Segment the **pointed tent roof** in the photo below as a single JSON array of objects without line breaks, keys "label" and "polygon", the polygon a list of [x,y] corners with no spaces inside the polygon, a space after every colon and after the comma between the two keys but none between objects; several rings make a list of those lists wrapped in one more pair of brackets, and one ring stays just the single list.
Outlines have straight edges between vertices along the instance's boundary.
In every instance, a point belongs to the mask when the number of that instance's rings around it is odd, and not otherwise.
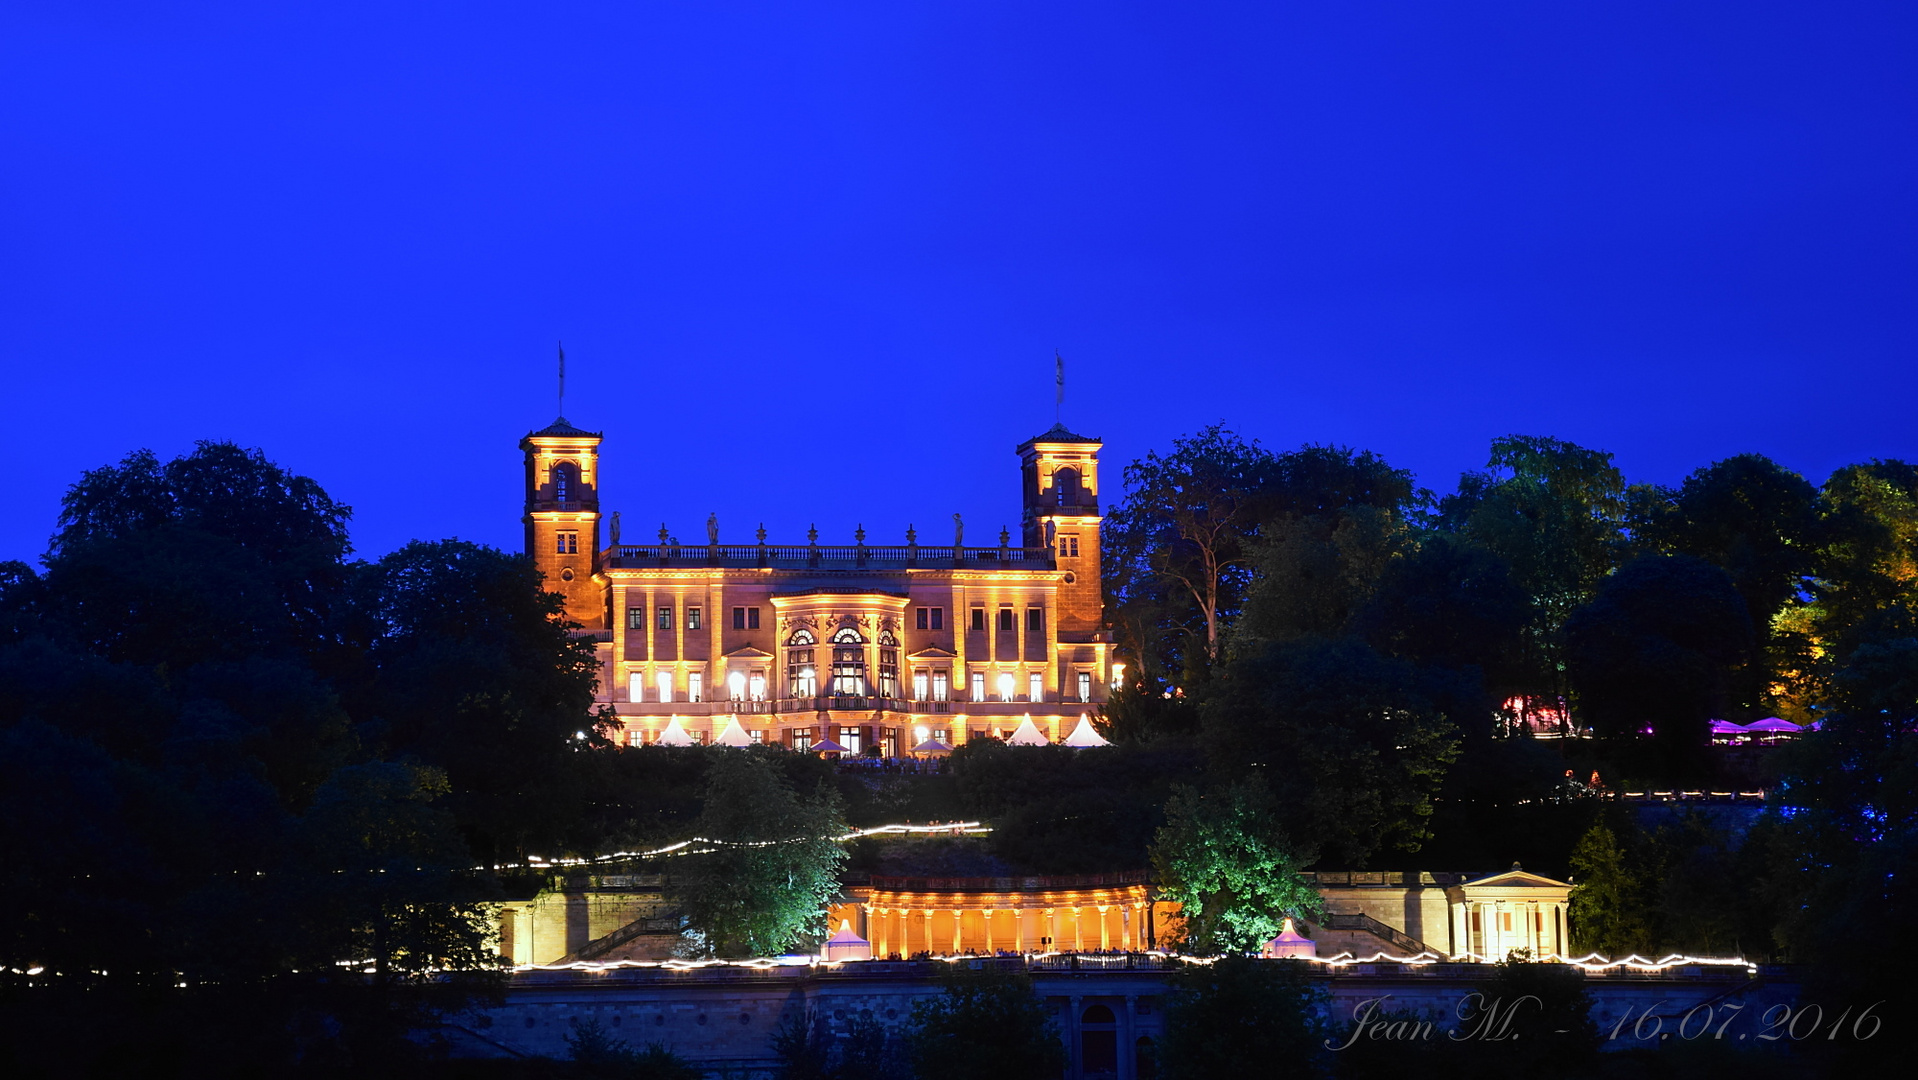
[{"label": "pointed tent roof", "polygon": [[850,920],[842,920],[840,929],[825,942],[823,950],[824,957],[828,962],[850,960],[872,960],[872,951],[870,943],[851,930]]},{"label": "pointed tent roof", "polygon": [[851,929],[849,919],[842,919],[840,929],[828,939],[828,944],[866,944],[868,942]]},{"label": "pointed tent roof", "polygon": [[1750,729],[1736,723],[1718,719],[1710,720],[1710,731],[1714,734],[1738,734],[1747,733]]},{"label": "pointed tent roof", "polygon": [[569,437],[602,438],[602,433],[583,430],[573,425],[563,417],[559,417],[553,423],[542,429],[527,433],[527,438],[542,437]]},{"label": "pointed tent roof", "polygon": [[931,756],[952,753],[952,747],[936,739],[929,739],[913,747],[910,752],[914,755],[926,755]]},{"label": "pointed tent roof", "polygon": [[1745,726],[1744,730],[1750,732],[1787,733],[1796,733],[1802,730],[1799,725],[1777,717],[1773,717],[1759,720]]},{"label": "pointed tent roof", "polygon": [[1077,726],[1064,740],[1064,745],[1075,747],[1104,747],[1110,745],[1109,741],[1099,734],[1091,723],[1089,716],[1082,716]]},{"label": "pointed tent roof", "polygon": [[1277,958],[1295,957],[1304,958],[1317,958],[1316,943],[1297,932],[1292,918],[1288,917],[1284,919],[1282,929],[1279,935],[1266,944],[1264,951],[1266,956]]},{"label": "pointed tent roof", "polygon": [[656,741],[654,745],[677,746],[693,746],[695,742],[687,732],[683,729],[677,716],[672,716]]},{"label": "pointed tent roof", "polygon": [[1029,746],[1046,745],[1050,742],[1035,726],[1030,716],[1026,716],[1017,730],[1006,741],[1009,746]]},{"label": "pointed tent roof", "polygon": [[750,735],[744,730],[736,717],[732,717],[726,726],[714,740],[716,745],[741,748],[753,745]]},{"label": "pointed tent roof", "polygon": [[824,738],[810,745],[809,751],[815,753],[838,753],[842,754],[848,752],[846,747],[829,738]]}]

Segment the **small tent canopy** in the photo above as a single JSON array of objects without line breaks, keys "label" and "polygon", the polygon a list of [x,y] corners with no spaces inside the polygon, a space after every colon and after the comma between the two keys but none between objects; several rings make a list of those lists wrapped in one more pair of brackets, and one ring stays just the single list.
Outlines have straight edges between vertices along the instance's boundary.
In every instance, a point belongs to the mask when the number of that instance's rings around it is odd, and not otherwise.
[{"label": "small tent canopy", "polygon": [[912,748],[911,753],[916,756],[931,756],[944,755],[952,753],[952,747],[936,739],[929,739]]},{"label": "small tent canopy", "polygon": [[714,741],[716,745],[739,748],[747,747],[753,745],[750,735],[745,731],[736,717],[732,717]]},{"label": "small tent canopy", "polygon": [[1063,740],[1064,745],[1084,748],[1109,746],[1109,742],[1094,729],[1088,716],[1084,716],[1072,732]]},{"label": "small tent canopy", "polygon": [[1006,741],[1008,746],[1037,746],[1046,745],[1050,742],[1035,726],[1030,716],[1026,716],[1017,730]]},{"label": "small tent canopy", "polygon": [[829,738],[823,738],[813,743],[809,748],[811,752],[823,754],[843,754],[847,752],[846,747]]},{"label": "small tent canopy", "polygon": [[1746,734],[1750,729],[1736,723],[1715,719],[1710,722],[1710,730],[1713,735],[1726,734]]},{"label": "small tent canopy", "polygon": [[1756,721],[1745,726],[1744,730],[1755,733],[1798,733],[1801,729],[1799,725],[1776,717]]},{"label": "small tent canopy", "polygon": [[824,947],[824,958],[829,962],[852,960],[872,960],[872,948],[869,942],[851,930],[849,920],[842,920],[840,929],[827,940]]},{"label": "small tent canopy", "polygon": [[1263,955],[1269,958],[1317,958],[1315,943],[1297,932],[1293,920],[1289,917],[1284,920],[1281,932],[1278,936],[1267,943],[1262,950]]},{"label": "small tent canopy", "polygon": [[655,744],[665,746],[693,746],[695,742],[687,732],[682,728],[678,717],[674,716],[670,719],[666,728],[662,730]]}]

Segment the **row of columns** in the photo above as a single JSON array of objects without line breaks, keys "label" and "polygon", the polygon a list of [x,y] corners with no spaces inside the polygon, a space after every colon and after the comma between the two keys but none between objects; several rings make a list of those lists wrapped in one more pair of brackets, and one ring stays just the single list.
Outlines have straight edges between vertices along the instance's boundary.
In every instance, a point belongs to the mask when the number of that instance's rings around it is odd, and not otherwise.
[{"label": "row of columns", "polygon": [[[1500,961],[1513,949],[1529,949],[1535,958],[1553,954],[1568,954],[1566,908],[1564,902],[1508,900],[1468,901],[1454,907],[1457,923],[1454,927],[1455,940],[1465,944],[1460,953],[1469,951],[1492,961]],[[1504,929],[1504,914],[1513,917],[1511,930]]]},{"label": "row of columns", "polygon": [[[1144,900],[1137,901],[1040,906],[1011,905],[1004,907],[891,907],[867,905],[868,938],[877,956],[923,952],[957,954],[972,951],[990,953],[1005,949],[1018,952],[1039,951],[1050,938],[1052,950],[1132,950],[1148,947]],[[978,928],[968,942],[965,914],[979,912]],[[1011,914],[1010,933],[996,932],[995,915]],[[1061,924],[1069,911],[1069,942],[1063,938]],[[934,914],[947,918],[935,937]],[[1036,916],[1033,927],[1028,928],[1028,914]],[[1097,914],[1096,922],[1086,915],[1096,910]]]}]

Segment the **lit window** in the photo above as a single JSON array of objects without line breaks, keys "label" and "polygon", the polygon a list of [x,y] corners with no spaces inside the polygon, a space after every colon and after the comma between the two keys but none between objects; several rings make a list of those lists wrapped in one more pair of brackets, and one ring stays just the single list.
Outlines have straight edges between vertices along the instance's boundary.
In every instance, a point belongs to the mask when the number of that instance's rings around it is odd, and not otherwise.
[{"label": "lit window", "polygon": [[686,610],[686,629],[691,630],[699,630],[701,627],[701,621],[702,609],[698,607],[688,607]]},{"label": "lit window", "polygon": [[1119,690],[1123,685],[1125,668],[1125,664],[1121,663],[1115,663],[1111,665],[1111,686],[1114,691]]},{"label": "lit window", "polygon": [[1004,701],[1012,701],[1014,697],[1014,691],[1015,681],[1013,675],[1009,672],[1001,672],[996,680],[999,700]]},{"label": "lit window", "polygon": [[669,606],[661,606],[657,609],[656,618],[656,628],[660,630],[671,630],[673,626],[673,608]]},{"label": "lit window", "polygon": [[949,700],[949,679],[947,671],[941,670],[933,673],[933,701],[944,702]]},{"label": "lit window", "polygon": [[792,733],[792,744],[797,751],[808,751],[812,744],[812,733],[810,729],[795,729]]},{"label": "lit window", "polygon": [[1026,629],[1028,633],[1035,634],[1044,633],[1044,611],[1043,607],[1034,606],[1027,609],[1026,618]]},{"label": "lit window", "polygon": [[689,673],[687,682],[688,702],[699,702],[703,700],[703,673]]},{"label": "lit window", "polygon": [[1043,675],[1036,673],[1031,673],[1028,677],[1029,700],[1035,702],[1044,701]]},{"label": "lit window", "polygon": [[1080,671],[1077,676],[1078,699],[1083,702],[1090,701],[1092,676],[1089,672]]},{"label": "lit window", "polygon": [[628,700],[634,702],[640,702],[644,700],[645,687],[643,672],[633,671],[628,674]]},{"label": "lit window", "polygon": [[928,699],[929,693],[929,677],[926,671],[916,671],[913,677],[913,696],[915,700],[923,701]]},{"label": "lit window", "polygon": [[672,702],[674,698],[674,673],[665,669],[657,672],[656,679],[659,695],[659,702]]},{"label": "lit window", "polygon": [[746,692],[746,675],[739,671],[733,671],[728,675],[727,682],[729,699],[735,701],[743,700]]},{"label": "lit window", "polygon": [[831,640],[832,668],[832,693],[836,695],[853,696],[864,696],[866,692],[866,665],[863,638],[854,629],[846,628],[837,632]]},{"label": "lit window", "polygon": [[1066,538],[1068,549],[1067,554],[1071,557],[1076,557],[1080,555],[1078,536],[1071,536]]},{"label": "lit window", "polygon": [[748,732],[751,742],[756,745],[763,744],[765,731],[755,729]]},{"label": "lit window", "polygon": [[985,676],[982,672],[972,672],[970,679],[970,692],[971,700],[975,702],[983,702],[987,700]]},{"label": "lit window", "polygon": [[848,755],[857,755],[861,753],[862,732],[858,727],[841,727],[837,741],[845,748]]},{"label": "lit window", "polygon": [[789,693],[792,698],[809,698],[817,695],[817,685],[813,646],[817,641],[808,630],[800,629],[793,634],[788,643],[787,662]]},{"label": "lit window", "polygon": [[644,630],[644,609],[640,607],[628,607],[627,612],[627,628],[634,630]]},{"label": "lit window", "polygon": [[750,675],[748,682],[748,690],[749,700],[757,702],[766,700],[766,681],[764,673],[756,671]]}]

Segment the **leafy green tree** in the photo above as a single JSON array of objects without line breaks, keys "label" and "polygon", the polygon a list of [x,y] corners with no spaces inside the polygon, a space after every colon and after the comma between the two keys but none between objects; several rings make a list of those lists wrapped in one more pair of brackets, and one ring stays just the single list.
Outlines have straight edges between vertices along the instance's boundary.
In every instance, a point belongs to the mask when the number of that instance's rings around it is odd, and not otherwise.
[{"label": "leafy green tree", "polygon": [[1191,788],[1176,788],[1166,807],[1166,823],[1156,835],[1152,854],[1163,898],[1181,904],[1181,934],[1185,949],[1205,955],[1255,950],[1280,932],[1285,917],[1316,917],[1320,907],[1319,894],[1304,880],[1269,791],[1250,778],[1205,795]]},{"label": "leafy green tree", "polygon": [[1631,860],[1612,829],[1602,822],[1593,825],[1573,849],[1570,862],[1575,882],[1569,904],[1569,924],[1577,948],[1617,958],[1652,949],[1649,884]]},{"label": "leafy green tree", "polygon": [[611,1035],[596,1017],[582,1022],[576,1019],[565,1039],[573,1065],[566,1075],[614,1080],[700,1080],[706,1075],[703,1070],[680,1058],[658,1043],[649,1044],[644,1050],[636,1050],[627,1042]]},{"label": "leafy green tree", "polygon": [[772,759],[781,749],[735,751],[719,755],[711,762],[697,835],[714,845],[708,853],[686,857],[668,882],[686,921],[688,948],[699,955],[731,957],[776,955],[797,946],[811,948],[825,935],[828,909],[839,889],[838,874],[847,856],[836,838],[844,832],[838,795],[823,785],[807,795],[795,791]]},{"label": "leafy green tree", "polygon": [[1522,689],[1524,637],[1533,615],[1526,592],[1512,581],[1508,565],[1491,551],[1449,533],[1436,532],[1423,535],[1414,551],[1388,565],[1371,598],[1356,620],[1357,633],[1380,651],[1415,663],[1458,670],[1477,669],[1496,698],[1502,698]]},{"label": "leafy green tree", "polygon": [[1167,1080],[1201,1080],[1239,1076],[1317,1076],[1326,1072],[1325,1013],[1330,1004],[1328,992],[1314,981],[1307,962],[1259,960],[1242,955],[1225,955],[1213,963],[1184,965],[1171,978],[1172,992],[1166,1008],[1166,1033],[1160,1050],[1161,1074]]},{"label": "leafy green tree", "polygon": [[1225,623],[1238,609],[1251,578],[1251,559],[1245,543],[1258,527],[1265,490],[1274,478],[1277,463],[1269,452],[1216,424],[1186,438],[1176,439],[1168,455],[1151,452],[1125,469],[1126,498],[1110,510],[1102,531],[1106,596],[1149,685],[1161,679],[1187,681],[1204,675],[1219,658]]},{"label": "leafy green tree", "polygon": [[1031,981],[1023,972],[998,968],[988,962],[977,970],[952,965],[942,977],[941,995],[914,1003],[911,1041],[914,1075],[920,1080],[975,1080],[981,1076],[1009,1080],[1054,1080],[1068,1061],[1059,1032],[1043,1002],[1034,994]]},{"label": "leafy green tree", "polygon": [[449,798],[476,855],[488,866],[518,860],[526,854],[549,854],[560,848],[585,794],[579,777],[592,769],[588,755],[607,746],[600,735],[611,722],[592,705],[597,668],[592,641],[572,636],[558,596],[544,591],[532,563],[518,556],[460,540],[409,544],[364,570],[361,605],[367,677],[355,682],[354,711],[368,719],[365,728],[386,755],[409,755],[443,770],[451,786]]},{"label": "leafy green tree", "polygon": [[1346,867],[1361,866],[1380,849],[1414,850],[1425,839],[1434,795],[1458,749],[1458,729],[1438,703],[1461,698],[1455,677],[1383,656],[1359,641],[1306,639],[1272,646],[1235,662],[1202,708],[1207,749],[1216,769],[1229,777],[1257,770],[1274,794],[1286,833],[1301,846],[1301,861],[1309,865],[1316,856]]},{"label": "leafy green tree", "polygon": [[1611,454],[1544,437],[1508,436],[1493,440],[1487,470],[1463,475],[1457,493],[1440,501],[1439,527],[1465,536],[1500,557],[1510,568],[1512,580],[1528,594],[1537,616],[1530,629],[1527,663],[1535,693],[1567,697],[1561,630],[1574,610],[1588,602],[1626,549],[1627,486]]},{"label": "leafy green tree", "polygon": [[1670,779],[1699,777],[1707,768],[1708,721],[1729,711],[1736,674],[1753,658],[1754,638],[1746,606],[1724,570],[1691,556],[1647,555],[1631,562],[1606,581],[1595,600],[1575,613],[1565,629],[1571,670],[1581,713],[1603,737],[1624,742],[1638,739],[1641,726],[1650,724],[1661,759],[1656,767]]},{"label": "leafy green tree", "polygon": [[1347,508],[1336,514],[1286,515],[1268,523],[1252,544],[1258,572],[1232,636],[1235,645],[1254,647],[1264,641],[1288,641],[1307,636],[1336,637],[1347,633],[1391,567],[1409,554],[1415,544],[1409,524],[1393,510],[1362,506]]}]

